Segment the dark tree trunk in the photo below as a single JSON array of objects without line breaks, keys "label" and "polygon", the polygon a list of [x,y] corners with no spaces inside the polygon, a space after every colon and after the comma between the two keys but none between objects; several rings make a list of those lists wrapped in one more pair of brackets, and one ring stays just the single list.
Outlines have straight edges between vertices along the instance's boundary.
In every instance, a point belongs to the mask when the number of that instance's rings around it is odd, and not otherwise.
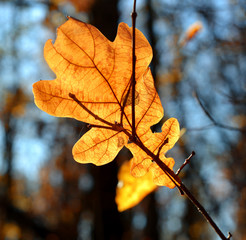
[{"label": "dark tree trunk", "polygon": [[118,240],[122,239],[123,230],[119,214],[115,201],[115,193],[117,182],[117,167],[115,159],[114,161],[106,165],[98,167],[97,166],[93,167],[93,174],[95,177],[95,181],[94,200],[93,198],[94,205],[93,210],[94,208],[94,235],[93,239],[98,240]]},{"label": "dark tree trunk", "polygon": [[[156,207],[155,191],[148,196],[149,200],[147,214],[147,224],[146,228],[145,233],[148,238],[153,240],[157,240],[159,239],[158,218],[158,211]],[[151,0],[147,0],[146,6],[148,11],[148,15],[147,28],[149,36],[149,41],[153,51],[153,56],[151,64],[151,70],[154,80],[155,81],[156,81],[157,69],[158,62],[156,54],[156,40],[155,35],[153,30],[154,28],[154,13]],[[154,126],[153,131],[155,131],[156,126]]]},{"label": "dark tree trunk", "polygon": [[[112,162],[104,166],[96,167],[91,168],[94,176],[95,176],[95,192],[93,201],[94,203],[94,240],[118,240],[122,238],[122,231],[120,218],[115,201],[116,188],[117,184],[117,176],[118,168],[115,160]],[[96,0],[91,12],[91,19],[90,23],[99,29],[109,40],[113,41],[115,38],[117,32],[118,20],[117,0]]]}]

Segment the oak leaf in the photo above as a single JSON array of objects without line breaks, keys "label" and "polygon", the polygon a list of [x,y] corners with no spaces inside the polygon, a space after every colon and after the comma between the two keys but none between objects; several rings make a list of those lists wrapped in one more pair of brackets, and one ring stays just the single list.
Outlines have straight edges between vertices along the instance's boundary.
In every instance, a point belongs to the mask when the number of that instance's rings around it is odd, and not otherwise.
[{"label": "oak leaf", "polygon": [[[145,156],[134,143],[127,143],[132,133],[132,31],[124,22],[119,24],[117,35],[113,42],[109,41],[100,31],[91,25],[69,17],[67,22],[57,29],[57,38],[54,45],[50,39],[45,43],[44,54],[47,63],[56,75],[56,80],[41,80],[33,85],[33,89],[36,105],[45,112],[58,117],[70,117],[90,124],[92,128],[73,146],[73,155],[75,160],[81,163],[93,163],[97,165],[102,165],[112,161],[124,145],[131,150],[134,156],[133,161],[132,174],[137,177],[151,170],[154,174],[154,179],[160,184],[174,187],[170,183],[163,180],[163,172],[150,162],[150,158]],[[150,127],[160,121],[164,114],[160,100],[155,88],[153,78],[149,66],[152,56],[152,49],[144,35],[136,28],[136,60],[135,75],[136,79],[135,94],[135,126],[138,142],[145,144],[152,151],[157,152],[168,167],[172,168],[174,160],[165,158],[164,153],[173,146],[177,140],[179,133],[177,119],[172,121],[176,128],[171,127],[167,131],[165,123],[161,133],[152,134]],[[144,157],[143,162],[138,158]],[[168,137],[169,141],[165,142]],[[177,131],[174,135],[173,131]]]}]

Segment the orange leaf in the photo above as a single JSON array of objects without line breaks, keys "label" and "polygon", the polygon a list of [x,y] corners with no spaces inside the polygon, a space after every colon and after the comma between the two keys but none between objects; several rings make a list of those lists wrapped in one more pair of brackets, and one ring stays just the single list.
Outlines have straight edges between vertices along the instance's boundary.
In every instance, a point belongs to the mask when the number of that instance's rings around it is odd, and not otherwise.
[{"label": "orange leaf", "polygon": [[[128,147],[134,155],[132,169],[132,175],[141,176],[151,170],[154,174],[154,179],[158,184],[173,187],[167,180],[161,169],[156,168],[145,151],[135,144],[126,144],[132,133],[132,31],[124,22],[119,24],[117,35],[114,42],[109,41],[101,32],[91,25],[70,18],[67,22],[58,28],[56,41],[54,45],[50,39],[45,43],[44,52],[45,58],[50,67],[56,74],[56,80],[40,81],[33,85],[33,89],[36,105],[45,112],[58,117],[70,117],[91,124],[92,129],[87,132],[75,145],[73,149],[73,155],[76,161],[83,163],[93,163],[97,165],[102,165],[112,161],[124,145]],[[175,160],[165,158],[164,153],[172,147],[178,139],[179,131],[177,120],[171,119],[162,126],[162,133],[152,133],[150,127],[160,121],[163,116],[163,109],[158,95],[155,88],[149,65],[152,58],[152,50],[147,40],[140,31],[136,30],[136,59],[135,114],[135,127],[138,138],[154,154],[159,153],[161,159],[171,170]],[[169,143],[164,142],[168,137]]]},{"label": "orange leaf", "polygon": [[118,173],[118,185],[116,191],[116,198],[115,198],[117,205],[119,211],[121,212],[126,210],[135,206],[146,196],[157,188],[157,185],[153,183],[152,177],[150,173],[148,173],[144,176],[139,178],[134,178],[130,173],[130,161],[125,161],[127,162],[124,162],[120,169]]},{"label": "orange leaf", "polygon": [[[33,89],[36,105],[41,109],[52,115],[59,117],[72,117],[91,124],[106,125],[101,119],[113,124],[122,122],[123,127],[129,130],[132,121],[131,112],[131,95],[127,94],[131,83],[132,60],[131,55],[132,42],[131,29],[124,23],[120,24],[116,38],[114,42],[108,40],[93,26],[79,21],[69,17],[69,20],[58,29],[58,37],[53,45],[50,39],[46,44],[44,50],[45,59],[51,68],[56,74],[57,78],[51,81],[40,81],[34,84]],[[143,126],[148,127],[158,122],[163,115],[163,109],[161,105],[159,97],[155,89],[152,76],[148,66],[152,57],[152,50],[148,42],[141,32],[136,30],[136,98],[135,102],[136,106],[136,128]],[[95,137],[104,143],[97,146],[88,145],[88,138],[92,144],[94,137],[88,135],[97,131],[92,130],[85,134],[82,138],[75,146],[73,151],[75,159],[80,162],[91,162],[101,165],[103,161],[88,156],[97,155],[90,153],[104,145],[103,149],[109,145],[109,141],[116,143],[119,136],[115,131],[109,130],[105,131],[110,135],[104,137],[101,129],[100,136]],[[110,147],[110,150],[104,150],[111,159],[104,157],[104,163],[111,162],[120,149]],[[81,106],[69,96],[69,94],[75,96],[81,104]],[[124,104],[124,117],[122,114],[122,108]],[[126,143],[126,136],[124,136],[124,143]]]}]

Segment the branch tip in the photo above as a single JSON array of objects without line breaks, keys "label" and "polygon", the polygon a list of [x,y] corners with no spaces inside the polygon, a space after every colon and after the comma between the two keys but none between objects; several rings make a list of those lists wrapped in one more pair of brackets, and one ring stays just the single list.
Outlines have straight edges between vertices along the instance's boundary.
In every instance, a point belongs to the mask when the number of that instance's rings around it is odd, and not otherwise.
[{"label": "branch tip", "polygon": [[186,158],[184,162],[178,170],[177,169],[176,175],[180,175],[179,174],[184,167],[188,164],[190,163],[190,159],[195,155],[195,153],[193,150],[192,152],[188,158],[187,159]]},{"label": "branch tip", "polygon": [[228,233],[228,235],[227,239],[231,239],[232,235],[229,231]]}]

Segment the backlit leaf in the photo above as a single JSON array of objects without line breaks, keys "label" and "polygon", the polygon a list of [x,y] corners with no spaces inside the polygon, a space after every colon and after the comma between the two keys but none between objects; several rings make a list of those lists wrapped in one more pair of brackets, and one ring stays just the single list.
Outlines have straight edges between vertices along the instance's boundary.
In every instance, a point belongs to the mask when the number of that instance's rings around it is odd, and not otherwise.
[{"label": "backlit leaf", "polygon": [[[33,89],[36,105],[45,112],[57,117],[70,117],[90,124],[91,129],[79,139],[73,148],[73,155],[75,160],[81,163],[92,163],[96,165],[106,164],[114,159],[123,146],[127,146],[133,154],[131,173],[136,177],[142,176],[149,171],[152,171],[154,181],[159,185],[175,187],[169,179],[156,164],[152,163],[151,157],[139,146],[135,143],[127,144],[132,133],[132,29],[124,23],[119,24],[117,35],[113,42],[109,41],[100,31],[91,25],[69,17],[67,22],[57,29],[57,38],[54,44],[49,39],[44,48],[44,55],[47,62],[56,75],[56,79],[40,81],[33,85]],[[160,158],[171,170],[174,164],[173,158],[165,158],[164,154],[175,144],[179,135],[179,127],[176,119],[170,119],[162,126],[162,133],[152,133],[150,127],[160,121],[164,113],[160,100],[155,88],[153,78],[149,66],[152,56],[152,50],[147,40],[140,31],[136,30],[136,62],[135,108],[135,127],[138,141],[155,154],[159,154]]]},{"label": "backlit leaf", "polygon": [[122,148],[127,141],[127,136],[122,132],[118,132],[106,129],[97,128],[93,128],[83,135],[83,136],[75,145],[73,149],[73,155],[75,159],[82,163],[92,163],[96,165],[103,165],[108,163],[114,159],[118,153]]},{"label": "backlit leaf", "polygon": [[139,203],[143,198],[156,189],[157,189],[157,185],[153,183],[152,176],[149,172],[144,176],[143,177],[135,178],[130,174],[130,161],[125,161],[127,162],[124,162],[119,171],[118,176],[118,185],[116,191],[116,201],[118,209],[120,212],[133,207]]},{"label": "backlit leaf", "polygon": [[[34,84],[33,89],[35,97],[35,102],[38,107],[50,114],[57,117],[71,117],[81,121],[93,124],[103,124],[87,112],[82,110],[78,104],[69,97],[69,93],[73,93],[84,106],[98,116],[110,122],[120,122],[121,113],[120,106],[130,85],[132,72],[131,53],[131,30],[126,24],[122,23],[119,26],[117,36],[113,43],[103,36],[101,32],[91,25],[70,18],[67,22],[58,28],[57,33],[57,38],[54,44],[49,39],[44,48],[44,56],[51,69],[56,73],[57,78],[52,81],[40,81]],[[140,31],[136,31],[136,55],[137,59],[136,64],[136,73],[137,81],[142,78],[147,69],[152,57],[152,50],[148,42]]]}]

